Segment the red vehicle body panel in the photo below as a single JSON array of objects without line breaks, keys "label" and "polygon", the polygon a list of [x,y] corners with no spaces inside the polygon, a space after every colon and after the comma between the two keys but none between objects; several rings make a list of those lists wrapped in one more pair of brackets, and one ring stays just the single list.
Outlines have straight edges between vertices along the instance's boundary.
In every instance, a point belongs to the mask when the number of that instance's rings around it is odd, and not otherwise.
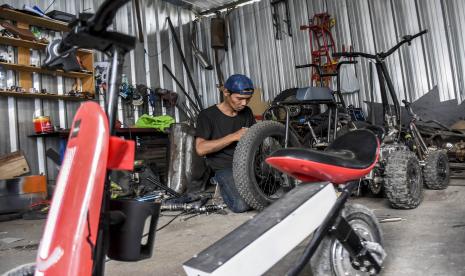
[{"label": "red vehicle body panel", "polygon": [[306,160],[283,156],[281,157],[270,157],[266,159],[266,162],[280,171],[305,182],[314,182],[329,181],[335,184],[344,184],[352,180],[360,179],[371,171],[377,162],[379,155],[379,148],[378,146],[376,161],[368,167],[363,169],[356,169],[348,168]]},{"label": "red vehicle body panel", "polygon": [[93,263],[92,256],[93,250],[97,237],[109,151],[109,141],[110,135],[107,117],[99,105],[93,102],[86,102],[78,110],[74,118],[65,154],[59,175],[45,229],[38,252],[37,261],[36,275],[91,275]]}]

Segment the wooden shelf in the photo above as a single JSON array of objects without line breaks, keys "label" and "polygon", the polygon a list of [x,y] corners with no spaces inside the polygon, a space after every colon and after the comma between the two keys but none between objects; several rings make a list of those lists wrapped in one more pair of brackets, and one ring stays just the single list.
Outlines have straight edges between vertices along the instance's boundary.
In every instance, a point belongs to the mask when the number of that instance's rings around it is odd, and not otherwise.
[{"label": "wooden shelf", "polygon": [[[9,45],[19,47],[31,48],[35,49],[44,50],[47,46],[47,44],[38,42],[25,40],[16,38],[1,36],[0,37],[0,44]],[[91,54],[93,50],[83,49],[79,49],[78,52],[87,53]]]},{"label": "wooden shelf", "polygon": [[[162,132],[154,128],[141,128],[132,127],[128,128],[115,128],[115,136],[122,136],[130,138],[132,137],[147,136],[156,136],[160,138],[167,138],[169,133],[167,132]],[[61,129],[53,132],[34,134],[28,135],[28,137],[53,137],[55,136],[67,138],[69,134],[70,129]]]},{"label": "wooden shelf", "polygon": [[2,18],[20,22],[28,23],[28,24],[49,29],[57,31],[62,31],[66,32],[69,31],[68,24],[64,22],[56,20],[43,18],[41,17],[32,15],[14,10],[9,9],[5,8],[0,8],[0,17]]},{"label": "wooden shelf", "polygon": [[54,70],[56,71],[44,69],[40,67],[39,67],[17,64],[10,63],[0,62],[0,66],[5,68],[6,69],[19,71],[24,72],[33,72],[45,74],[62,76],[66,77],[77,78],[82,78],[93,77],[93,73],[77,72],[66,72],[62,70]]},{"label": "wooden shelf", "polygon": [[68,96],[64,95],[50,94],[34,93],[18,92],[4,91],[0,91],[0,96],[7,97],[29,98],[33,98],[50,99],[55,100],[76,101],[83,101],[90,100],[85,98],[79,97]]},{"label": "wooden shelf", "polygon": [[47,44],[31,41],[14,38],[10,37],[0,36],[0,44],[9,45],[19,47],[31,48],[36,49],[46,49],[44,48],[48,45]]}]

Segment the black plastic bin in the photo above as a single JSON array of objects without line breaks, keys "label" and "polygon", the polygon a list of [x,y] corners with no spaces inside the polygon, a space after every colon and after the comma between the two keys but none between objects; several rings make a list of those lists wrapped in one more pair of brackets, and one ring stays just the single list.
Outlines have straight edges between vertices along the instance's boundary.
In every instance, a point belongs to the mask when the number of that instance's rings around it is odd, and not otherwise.
[{"label": "black plastic bin", "polygon": [[[110,201],[110,210],[115,213],[119,214],[121,218],[119,223],[115,223],[110,226],[110,237],[108,253],[109,258],[120,261],[136,261],[152,257],[153,246],[155,237],[155,231],[159,215],[160,207],[160,203],[154,202],[142,202],[134,200],[124,199],[116,199]],[[151,215],[150,225],[148,233],[147,242],[142,245],[142,239],[144,235],[144,226],[146,221]]]}]

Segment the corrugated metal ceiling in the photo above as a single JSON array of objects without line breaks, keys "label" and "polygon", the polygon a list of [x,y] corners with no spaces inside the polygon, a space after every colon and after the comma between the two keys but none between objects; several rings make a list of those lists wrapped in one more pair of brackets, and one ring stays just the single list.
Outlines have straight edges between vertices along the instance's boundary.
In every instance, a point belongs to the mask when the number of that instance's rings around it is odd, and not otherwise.
[{"label": "corrugated metal ceiling", "polygon": [[247,0],[162,0],[172,4],[185,7],[186,8],[190,9],[198,13],[200,13],[209,10],[214,9],[225,6],[226,5],[237,3],[238,4],[243,2],[247,2]]}]

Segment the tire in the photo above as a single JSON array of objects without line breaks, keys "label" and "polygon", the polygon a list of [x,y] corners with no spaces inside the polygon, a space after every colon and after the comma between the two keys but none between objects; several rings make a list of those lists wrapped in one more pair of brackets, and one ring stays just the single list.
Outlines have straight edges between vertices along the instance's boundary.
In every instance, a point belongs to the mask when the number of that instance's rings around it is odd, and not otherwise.
[{"label": "tire", "polygon": [[3,276],[32,276],[35,274],[35,270],[36,266],[35,263],[27,263],[29,264],[24,264],[14,268],[4,273]]},{"label": "tire", "polygon": [[[284,147],[285,127],[283,124],[273,121],[262,121],[252,126],[244,135],[240,140],[236,147],[233,160],[233,175],[235,184],[241,197],[253,208],[257,210],[261,210],[279,198],[284,193],[282,184],[285,178],[282,174],[265,163],[265,158],[275,150]],[[289,146],[299,146],[300,144],[296,136],[289,132]],[[288,186],[292,186],[291,182]]]},{"label": "tire", "polygon": [[[310,261],[312,273],[313,276],[328,276],[357,275],[369,275],[368,272],[362,272],[353,268],[350,260],[349,253],[344,249],[339,241],[334,236],[326,236],[323,240]],[[365,206],[358,204],[347,204],[343,210],[342,215],[350,224],[363,240],[377,243],[383,246],[383,239],[381,229],[378,220],[372,211]]]},{"label": "tire", "polygon": [[424,183],[426,187],[430,189],[439,190],[445,189],[449,186],[450,171],[448,158],[447,154],[443,151],[435,151],[429,154],[428,154],[425,161],[425,165],[423,169]]},{"label": "tire", "polygon": [[388,156],[385,171],[385,189],[386,195],[392,207],[398,209],[412,209],[417,207],[423,201],[423,186],[422,171],[418,160],[415,154],[409,151],[395,151]]}]

